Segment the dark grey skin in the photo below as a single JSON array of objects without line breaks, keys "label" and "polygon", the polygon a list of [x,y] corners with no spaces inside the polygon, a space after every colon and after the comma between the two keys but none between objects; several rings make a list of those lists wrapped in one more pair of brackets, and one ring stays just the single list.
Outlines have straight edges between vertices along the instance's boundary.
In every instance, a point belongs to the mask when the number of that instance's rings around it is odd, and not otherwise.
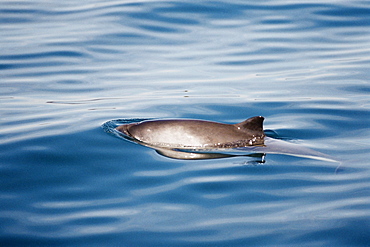
[{"label": "dark grey skin", "polygon": [[126,135],[144,143],[159,147],[176,148],[230,148],[263,145],[265,136],[263,130],[263,124],[264,118],[260,116],[256,116],[248,119],[240,123],[234,124],[226,124],[200,120],[164,120],[146,121],[135,123],[120,125],[116,129]]}]

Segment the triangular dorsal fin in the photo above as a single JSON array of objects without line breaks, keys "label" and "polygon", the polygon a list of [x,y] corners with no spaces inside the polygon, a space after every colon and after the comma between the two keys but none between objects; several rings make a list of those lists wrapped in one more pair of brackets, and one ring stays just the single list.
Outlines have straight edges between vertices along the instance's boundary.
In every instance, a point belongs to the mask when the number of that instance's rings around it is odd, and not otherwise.
[{"label": "triangular dorsal fin", "polygon": [[242,130],[249,131],[247,130],[252,131],[259,132],[261,135],[264,134],[263,129],[263,125],[264,117],[260,116],[254,116],[256,117],[252,117],[240,123],[234,125]]}]

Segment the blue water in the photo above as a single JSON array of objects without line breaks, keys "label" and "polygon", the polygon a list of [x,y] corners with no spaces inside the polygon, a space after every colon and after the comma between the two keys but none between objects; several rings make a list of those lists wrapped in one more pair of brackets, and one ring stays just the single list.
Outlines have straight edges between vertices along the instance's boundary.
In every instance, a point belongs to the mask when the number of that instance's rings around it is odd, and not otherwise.
[{"label": "blue water", "polygon": [[[370,1],[364,1],[189,1],[105,1],[97,0],[75,1],[15,1],[1,2],[0,13],[0,240],[1,246],[365,246],[370,242],[370,69]],[[251,163],[252,157],[238,157],[208,160],[177,160],[164,157],[149,148],[121,140],[105,133],[100,125],[112,119],[145,118],[195,118],[234,124],[255,115],[265,116],[265,128],[278,137],[340,159],[340,164],[279,154],[267,154],[264,163]]]}]

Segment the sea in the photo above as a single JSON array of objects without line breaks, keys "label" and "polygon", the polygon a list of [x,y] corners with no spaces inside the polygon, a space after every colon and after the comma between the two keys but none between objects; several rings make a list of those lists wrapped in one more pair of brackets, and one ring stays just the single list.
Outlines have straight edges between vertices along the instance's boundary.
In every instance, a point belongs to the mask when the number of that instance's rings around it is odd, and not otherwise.
[{"label": "sea", "polygon": [[[0,7],[0,246],[210,246],[214,247],[235,246],[369,246],[370,237],[370,0],[263,0],[259,1],[245,0],[86,0],[80,1],[2,0]],[[264,116],[264,130],[277,139],[307,148],[334,158],[334,162],[278,153],[265,154],[263,162],[256,157],[243,155],[216,159],[185,160],[166,157],[149,148],[108,134],[104,127],[107,122],[143,119],[198,119],[233,124],[254,116]]]}]

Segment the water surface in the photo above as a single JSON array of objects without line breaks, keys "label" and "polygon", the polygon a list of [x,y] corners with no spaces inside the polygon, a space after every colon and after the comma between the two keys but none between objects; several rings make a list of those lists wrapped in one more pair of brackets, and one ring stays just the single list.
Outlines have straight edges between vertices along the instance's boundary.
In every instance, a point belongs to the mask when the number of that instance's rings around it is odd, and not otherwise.
[{"label": "water surface", "polygon": [[[370,4],[365,1],[197,1],[92,1],[3,1],[0,7],[0,87],[0,177],[0,241],[2,246],[240,246],[366,246],[370,240],[369,98]],[[264,163],[251,162],[251,156],[209,160],[174,160],[159,155],[152,149],[126,142],[105,133],[100,125],[110,120],[122,118],[194,118],[234,124],[257,114],[265,117],[265,128],[278,138],[322,152],[341,161],[340,170],[335,163],[277,154],[267,154]]]}]

